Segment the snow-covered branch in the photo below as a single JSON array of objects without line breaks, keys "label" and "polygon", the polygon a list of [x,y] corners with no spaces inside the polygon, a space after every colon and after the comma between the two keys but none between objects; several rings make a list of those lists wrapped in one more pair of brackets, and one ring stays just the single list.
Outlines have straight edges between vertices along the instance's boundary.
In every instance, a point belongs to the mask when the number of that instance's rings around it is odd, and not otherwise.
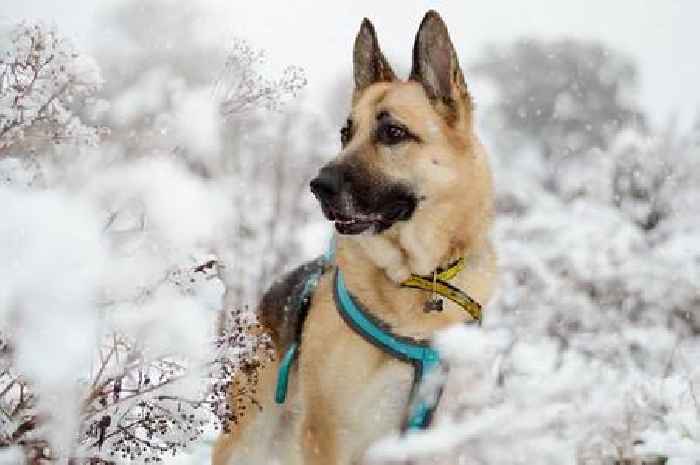
[{"label": "snow-covered branch", "polygon": [[8,34],[9,49],[3,51],[0,57],[0,155],[6,154],[12,145],[24,142],[36,147],[40,144],[77,143],[95,145],[103,129],[85,123],[76,113],[84,102],[94,97],[102,82],[98,67],[90,57],[78,53],[69,41],[54,30],[36,22],[23,22],[16,25]]}]

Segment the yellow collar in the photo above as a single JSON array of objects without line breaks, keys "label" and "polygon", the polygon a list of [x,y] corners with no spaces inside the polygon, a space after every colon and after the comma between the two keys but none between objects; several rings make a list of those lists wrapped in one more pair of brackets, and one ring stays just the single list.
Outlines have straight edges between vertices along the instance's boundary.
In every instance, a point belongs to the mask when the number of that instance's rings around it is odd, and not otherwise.
[{"label": "yellow collar", "polygon": [[482,308],[480,304],[463,291],[447,282],[453,278],[463,270],[465,266],[465,260],[463,256],[444,270],[436,270],[433,276],[422,276],[413,274],[411,277],[401,283],[402,287],[426,290],[437,294],[454,302],[467,312],[473,320],[481,323],[482,317]]}]

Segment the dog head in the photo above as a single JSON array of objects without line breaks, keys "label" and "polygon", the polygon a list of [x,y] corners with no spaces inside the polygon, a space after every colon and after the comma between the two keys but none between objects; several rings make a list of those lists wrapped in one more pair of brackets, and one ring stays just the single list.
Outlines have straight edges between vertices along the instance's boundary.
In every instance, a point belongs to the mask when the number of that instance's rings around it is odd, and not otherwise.
[{"label": "dog head", "polygon": [[[488,218],[490,211],[490,179],[484,154],[472,130],[472,104],[456,54],[444,23],[437,13],[430,10],[422,21],[414,42],[412,70],[407,81],[398,80],[380,49],[374,28],[367,18],[363,21],[354,45],[354,91],[352,108],[346,124],[340,132],[342,150],[334,160],[322,167],[316,178],[311,181],[311,190],[317,198],[327,219],[333,221],[338,232],[345,235],[355,234],[397,236],[406,228],[422,224],[429,228],[441,228],[447,223],[459,224],[468,229],[480,229],[479,223]],[[469,220],[470,214],[481,218]]]}]

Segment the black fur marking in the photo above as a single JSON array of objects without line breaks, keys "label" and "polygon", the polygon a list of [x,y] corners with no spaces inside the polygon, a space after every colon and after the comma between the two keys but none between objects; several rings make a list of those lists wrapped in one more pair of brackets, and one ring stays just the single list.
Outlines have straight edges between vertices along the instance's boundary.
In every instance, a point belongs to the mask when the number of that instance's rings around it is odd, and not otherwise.
[{"label": "black fur marking", "polygon": [[262,298],[258,310],[259,317],[266,328],[272,332],[272,337],[279,355],[286,351],[290,344],[300,339],[302,327],[308,311],[318,278],[326,271],[326,262],[322,256],[314,260],[305,263],[288,273],[269,288]]},{"label": "black fur marking", "polygon": [[[390,180],[377,173],[373,173],[361,164],[356,162],[332,162],[323,168],[319,175],[325,170],[327,176],[332,174],[340,190],[349,192],[357,212],[368,215],[373,214],[381,214],[381,220],[377,222],[375,233],[380,233],[393,225],[396,221],[405,221],[411,218],[418,204],[418,197],[407,184]],[[337,194],[332,196],[319,197],[324,215],[328,219],[333,221],[338,217],[352,217],[352,212],[346,210],[345,205],[339,201],[341,197]]]}]

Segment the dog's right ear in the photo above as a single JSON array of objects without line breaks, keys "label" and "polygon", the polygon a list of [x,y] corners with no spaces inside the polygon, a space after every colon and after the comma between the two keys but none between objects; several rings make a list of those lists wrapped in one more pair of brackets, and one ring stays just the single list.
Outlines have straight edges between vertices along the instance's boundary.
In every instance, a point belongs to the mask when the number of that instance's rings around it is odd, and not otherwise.
[{"label": "dog's right ear", "polygon": [[353,66],[355,85],[353,100],[355,100],[366,87],[377,82],[389,82],[397,79],[386,59],[381,52],[373,25],[366,17],[362,22],[361,26],[355,41],[353,53]]}]

